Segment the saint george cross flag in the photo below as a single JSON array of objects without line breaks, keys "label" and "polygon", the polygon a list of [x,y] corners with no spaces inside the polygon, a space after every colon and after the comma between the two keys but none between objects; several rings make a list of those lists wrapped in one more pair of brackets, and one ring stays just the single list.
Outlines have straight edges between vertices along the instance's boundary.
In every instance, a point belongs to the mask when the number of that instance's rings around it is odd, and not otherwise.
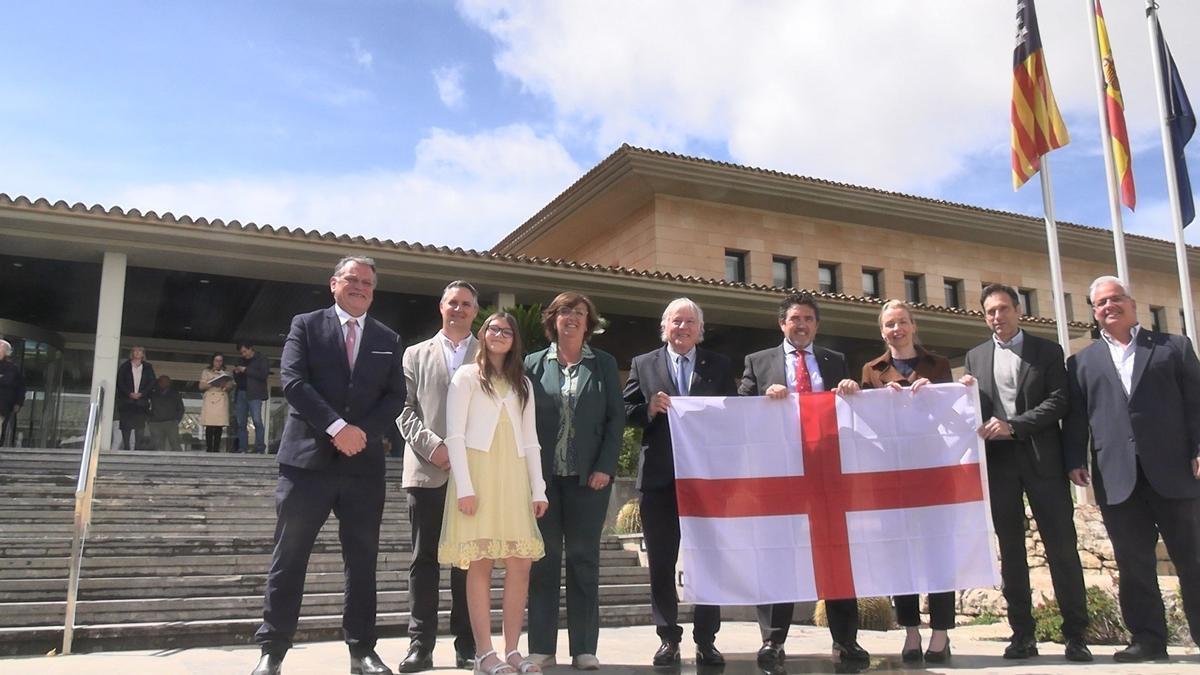
[{"label": "saint george cross flag", "polygon": [[701,604],[740,605],[933,592],[996,586],[999,580],[988,496],[984,446],[976,431],[981,422],[976,388],[943,383],[912,390],[873,389],[843,397],[832,393],[794,394],[784,401],[758,397],[672,397],[668,412],[673,446],[680,522],[684,601]]}]

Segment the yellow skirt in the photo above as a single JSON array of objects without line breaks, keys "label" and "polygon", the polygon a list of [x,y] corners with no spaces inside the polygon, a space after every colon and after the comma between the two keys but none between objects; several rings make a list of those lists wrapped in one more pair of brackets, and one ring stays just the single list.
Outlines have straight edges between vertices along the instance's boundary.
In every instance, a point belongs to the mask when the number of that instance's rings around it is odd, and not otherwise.
[{"label": "yellow skirt", "polygon": [[438,552],[439,563],[467,569],[472,561],[487,559],[498,561],[513,557],[537,560],[545,556],[544,543],[532,511],[531,490],[526,461],[518,453],[513,427],[506,411],[502,410],[489,452],[467,448],[469,472],[475,492],[477,507],[474,515],[468,516],[459,511],[455,483],[452,476],[449,482]]}]

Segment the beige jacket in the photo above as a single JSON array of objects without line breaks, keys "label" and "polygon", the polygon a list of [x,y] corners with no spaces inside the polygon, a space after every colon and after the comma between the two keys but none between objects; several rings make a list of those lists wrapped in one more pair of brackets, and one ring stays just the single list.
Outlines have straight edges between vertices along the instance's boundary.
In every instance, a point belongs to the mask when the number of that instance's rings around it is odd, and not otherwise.
[{"label": "beige jacket", "polygon": [[[405,443],[402,484],[403,488],[416,487],[438,488],[447,482],[449,473],[437,467],[429,459],[435,449],[444,441],[446,433],[445,405],[450,379],[441,342],[436,336],[406,349],[403,356],[403,367],[407,388],[406,402],[396,422]],[[479,343],[472,335],[468,342],[464,366],[474,362]]]}]

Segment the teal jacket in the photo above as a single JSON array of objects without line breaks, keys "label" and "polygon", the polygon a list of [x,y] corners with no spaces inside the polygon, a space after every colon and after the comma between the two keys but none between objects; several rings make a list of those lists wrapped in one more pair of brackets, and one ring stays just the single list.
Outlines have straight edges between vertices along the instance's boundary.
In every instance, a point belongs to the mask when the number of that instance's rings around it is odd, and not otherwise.
[{"label": "teal jacket", "polygon": [[[600,472],[615,476],[626,418],[616,359],[606,352],[589,346],[595,357],[581,361],[579,393],[574,413],[575,437],[580,483],[585,485],[591,473]],[[541,446],[543,473],[548,481],[554,470],[554,459],[561,409],[561,375],[557,362],[548,358],[549,348],[527,355],[525,368],[533,387],[538,440]]]}]

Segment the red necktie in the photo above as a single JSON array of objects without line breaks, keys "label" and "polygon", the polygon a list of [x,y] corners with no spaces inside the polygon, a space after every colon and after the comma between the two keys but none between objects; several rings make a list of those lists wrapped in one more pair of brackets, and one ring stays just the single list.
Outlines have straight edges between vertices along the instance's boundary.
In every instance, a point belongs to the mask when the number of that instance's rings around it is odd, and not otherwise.
[{"label": "red necktie", "polygon": [[808,368],[806,362],[806,356],[807,352],[804,350],[797,350],[796,355],[796,388],[798,393],[809,393],[813,391],[812,384]]},{"label": "red necktie", "polygon": [[355,319],[350,319],[346,325],[346,333],[345,344],[348,363],[351,370],[353,370],[355,362],[355,350],[357,339],[357,323]]}]

